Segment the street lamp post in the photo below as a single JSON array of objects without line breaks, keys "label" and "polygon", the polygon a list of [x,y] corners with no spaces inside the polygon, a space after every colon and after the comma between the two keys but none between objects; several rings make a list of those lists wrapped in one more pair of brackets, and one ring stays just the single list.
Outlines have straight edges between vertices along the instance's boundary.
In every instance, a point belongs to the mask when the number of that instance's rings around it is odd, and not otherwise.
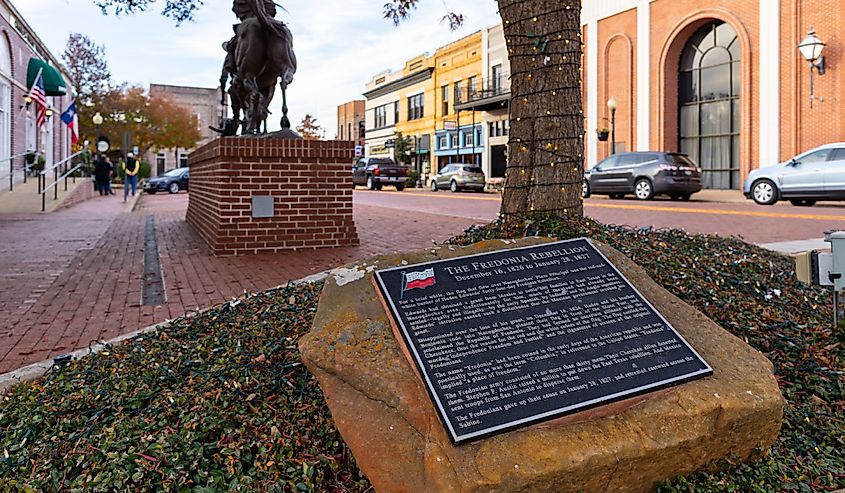
[{"label": "street lamp post", "polygon": [[616,111],[618,107],[618,102],[615,97],[611,97],[607,102],[607,106],[611,113],[611,148],[610,153],[611,155],[615,154],[615,117]]},{"label": "street lamp post", "polygon": [[103,123],[103,116],[98,112],[93,116],[92,121],[95,126],[95,152],[99,152],[100,125]]},{"label": "street lamp post", "polygon": [[799,51],[806,61],[808,61],[810,66],[810,79],[809,83],[810,101],[810,109],[812,106],[814,97],[813,74],[813,70],[817,69],[820,76],[824,75],[826,66],[825,59],[822,55],[822,51],[826,45],[815,35],[815,31],[811,28],[807,35],[798,46]]}]

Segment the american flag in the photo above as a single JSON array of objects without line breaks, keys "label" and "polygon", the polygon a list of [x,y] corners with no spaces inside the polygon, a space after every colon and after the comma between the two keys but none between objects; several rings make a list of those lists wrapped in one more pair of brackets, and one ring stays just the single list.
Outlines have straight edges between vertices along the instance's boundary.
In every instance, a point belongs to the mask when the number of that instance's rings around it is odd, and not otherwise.
[{"label": "american flag", "polygon": [[48,109],[42,74],[42,70],[39,71],[30,90],[29,96],[35,104],[36,110],[36,124],[38,128],[46,122],[47,116],[47,109]]}]

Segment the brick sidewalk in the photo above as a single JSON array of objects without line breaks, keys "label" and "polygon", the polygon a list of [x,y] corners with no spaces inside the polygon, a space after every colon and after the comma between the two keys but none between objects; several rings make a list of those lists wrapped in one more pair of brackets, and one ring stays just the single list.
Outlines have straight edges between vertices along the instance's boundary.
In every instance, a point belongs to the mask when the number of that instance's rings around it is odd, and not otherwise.
[{"label": "brick sidewalk", "polygon": [[[354,215],[361,243],[359,247],[235,257],[214,257],[203,242],[184,221],[188,194],[176,195],[144,196],[134,212],[126,213],[116,197],[98,198],[49,216],[0,216],[0,288],[3,294],[0,300],[0,373],[85,347],[92,341],[104,340],[184,314],[188,310],[208,307],[249,291],[263,290],[368,256],[400,251],[418,250],[445,240],[476,222],[465,218],[415,213],[402,217],[395,209],[385,210],[373,206],[355,205]],[[159,306],[145,306],[141,303],[145,223],[150,215],[154,220],[167,302]]]}]

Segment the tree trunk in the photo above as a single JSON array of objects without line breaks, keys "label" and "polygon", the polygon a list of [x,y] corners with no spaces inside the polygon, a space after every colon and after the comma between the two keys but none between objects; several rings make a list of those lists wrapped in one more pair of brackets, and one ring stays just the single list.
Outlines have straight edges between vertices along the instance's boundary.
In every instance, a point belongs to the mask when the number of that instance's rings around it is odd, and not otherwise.
[{"label": "tree trunk", "polygon": [[547,213],[576,220],[583,218],[583,203],[581,193],[583,176],[584,116],[582,110],[581,75],[582,46],[580,24],[581,1],[575,0],[498,0],[509,55],[511,75],[510,134],[507,171],[501,212],[506,221],[532,212]]}]

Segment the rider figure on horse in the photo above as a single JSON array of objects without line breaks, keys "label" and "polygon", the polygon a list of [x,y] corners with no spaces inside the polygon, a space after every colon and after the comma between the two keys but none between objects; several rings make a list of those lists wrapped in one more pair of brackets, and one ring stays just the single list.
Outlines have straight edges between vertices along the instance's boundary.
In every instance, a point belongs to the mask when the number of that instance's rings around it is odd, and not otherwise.
[{"label": "rider figure on horse", "polygon": [[241,22],[234,26],[235,36],[223,45],[227,55],[221,78],[221,87],[225,100],[225,87],[231,74],[232,84],[228,92],[232,100],[233,123],[236,127],[240,122],[240,110],[245,112],[244,132],[257,133],[263,120],[266,133],[266,117],[269,113],[267,106],[272,98],[274,87],[279,78],[283,94],[283,111],[282,128],[289,128],[285,91],[296,70],[296,59],[292,47],[292,36],[286,25],[274,18],[278,6],[271,0],[234,0],[232,10]]}]

